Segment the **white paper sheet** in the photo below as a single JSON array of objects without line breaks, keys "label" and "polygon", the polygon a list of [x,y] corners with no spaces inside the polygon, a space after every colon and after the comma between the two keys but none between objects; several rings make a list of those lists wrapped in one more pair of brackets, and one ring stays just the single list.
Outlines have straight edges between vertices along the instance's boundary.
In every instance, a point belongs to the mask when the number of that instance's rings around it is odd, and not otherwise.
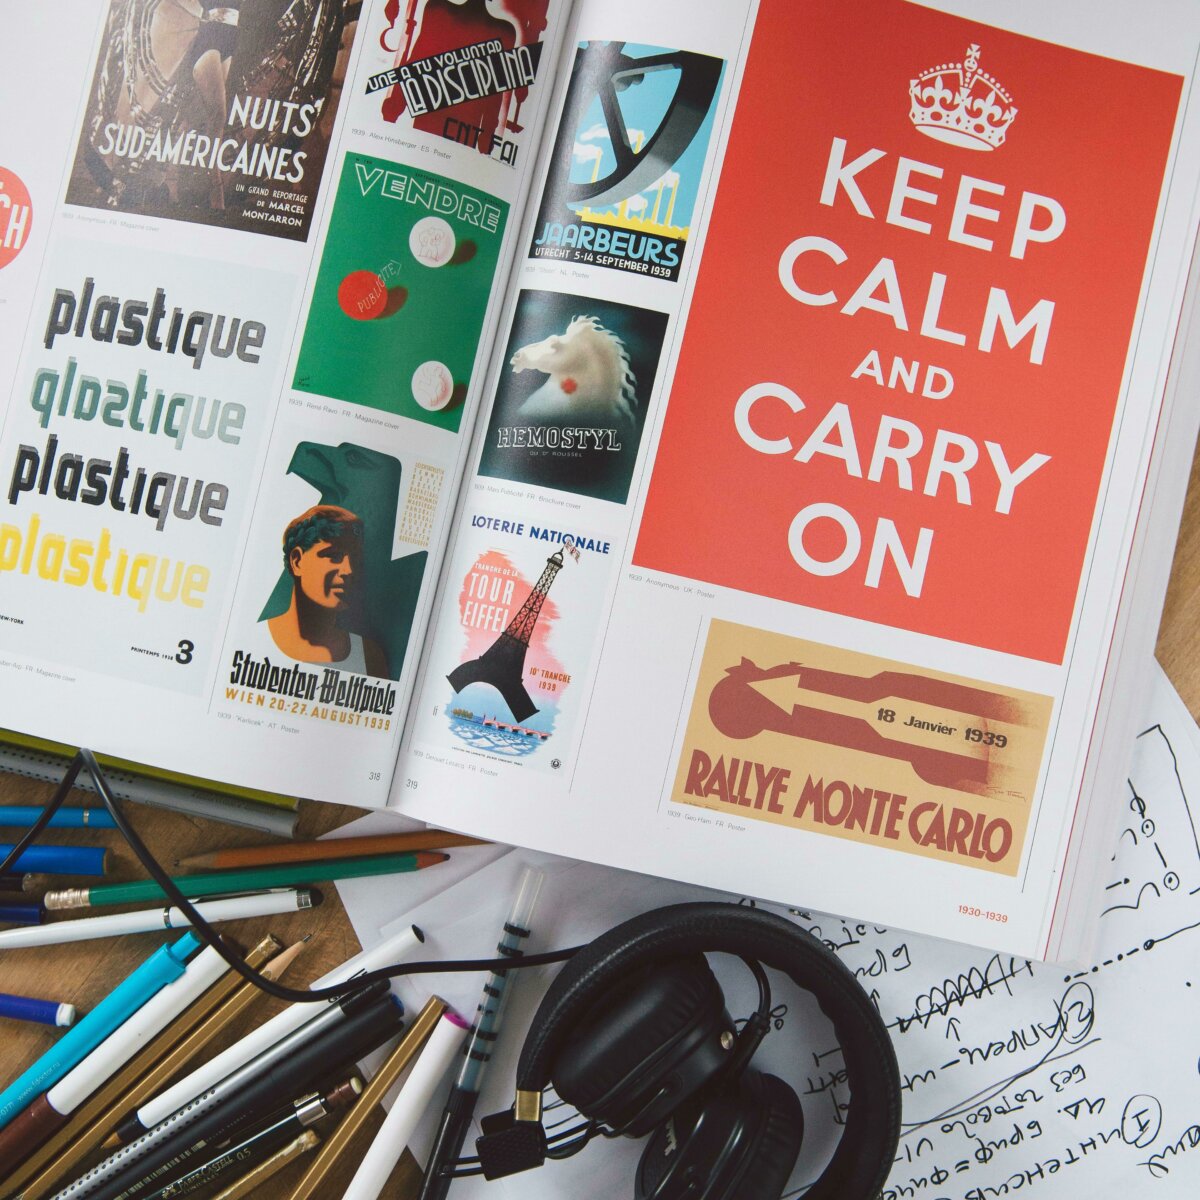
[{"label": "white paper sheet", "polygon": [[[904,1131],[885,1199],[983,1200],[1006,1195],[1172,1200],[1200,1195],[1200,1036],[1195,1015],[1200,974],[1200,733],[1163,674],[1156,669],[1156,684],[1131,779],[1126,814],[1109,869],[1097,958],[1082,966],[1044,965],[818,915],[790,914],[839,952],[871,992],[893,1035],[903,1081]],[[429,932],[429,956],[488,956],[497,938],[519,869],[526,860],[543,863],[549,874],[533,925],[536,949],[579,942],[648,907],[715,894],[652,878],[516,850],[393,919],[416,922]],[[837,1140],[839,1107],[848,1101],[831,1029],[810,999],[773,975],[773,998],[784,1026],[767,1038],[754,1063],[784,1076],[800,1094],[806,1118],[805,1142],[788,1196],[799,1196],[823,1167]],[[578,1157],[492,1184],[466,1179],[453,1187],[456,1199],[603,1200],[629,1194],[642,1143],[619,1139],[589,1147]],[[509,1106],[520,1043],[552,968],[529,971],[515,989],[477,1116]],[[483,976],[444,974],[396,984],[406,1003],[417,1006],[432,989],[469,1017],[478,999]],[[753,1006],[753,986],[740,963],[713,960],[735,1018]],[[352,921],[370,908],[373,930],[388,929],[379,902],[353,907]],[[429,1130],[413,1146],[420,1154]]]}]

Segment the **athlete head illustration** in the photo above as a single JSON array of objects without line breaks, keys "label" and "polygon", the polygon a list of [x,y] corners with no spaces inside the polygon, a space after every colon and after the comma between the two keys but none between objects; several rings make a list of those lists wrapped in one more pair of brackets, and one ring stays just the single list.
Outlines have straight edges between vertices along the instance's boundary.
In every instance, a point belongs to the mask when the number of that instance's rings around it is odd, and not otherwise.
[{"label": "athlete head illustration", "polygon": [[330,662],[345,670],[386,676],[386,657],[376,643],[352,631],[363,577],[363,522],[351,511],[334,505],[318,505],[295,517],[286,527],[281,544],[286,568],[292,580],[292,596],[287,610],[266,622],[278,649],[301,662]]},{"label": "athlete head illustration", "polygon": [[323,608],[339,609],[349,601],[362,567],[362,521],[348,510],[335,506],[315,506],[291,521],[285,530],[283,540],[284,559],[296,590],[308,602]]}]

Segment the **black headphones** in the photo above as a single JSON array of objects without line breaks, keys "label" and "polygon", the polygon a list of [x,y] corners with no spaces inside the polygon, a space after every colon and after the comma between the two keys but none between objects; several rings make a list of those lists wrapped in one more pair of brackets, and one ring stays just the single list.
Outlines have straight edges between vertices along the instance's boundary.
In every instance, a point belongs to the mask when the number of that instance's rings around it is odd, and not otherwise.
[{"label": "black headphones", "polygon": [[[485,1118],[476,1145],[483,1174],[491,1180],[576,1152],[594,1135],[650,1137],[636,1173],[636,1200],[778,1200],[799,1156],[803,1130],[800,1101],[789,1085],[748,1065],[770,1024],[770,992],[763,966],[778,970],[814,996],[834,1027],[842,1050],[851,1098],[841,1139],[826,1170],[807,1192],[806,1200],[872,1200],[881,1192],[894,1160],[901,1125],[900,1081],[895,1053],[884,1022],[851,971],[815,937],[779,916],[748,906],[700,901],[648,911],[603,934],[569,959],[542,999],[519,1058],[514,1108]],[[725,1009],[724,996],[703,955],[716,952],[741,957],[759,984],[759,1010],[738,1030]],[[543,1091],[550,1085],[587,1120],[574,1143],[550,1145],[541,1121]]]},{"label": "black headphones", "polygon": [[[849,969],[817,939],[784,918],[749,906],[712,902],[683,904],[647,911],[580,947],[490,960],[455,960],[392,964],[335,985],[299,990],[269,980],[245,963],[194,908],[128,823],[90,749],[79,749],[43,812],[0,863],[5,872],[47,826],[82,770],[90,776],[114,823],[150,876],[233,970],[273,997],[293,1002],[320,1003],[381,979],[441,971],[506,970],[566,961],[536,1013],[519,1059],[514,1108],[483,1118],[476,1145],[481,1172],[491,1180],[577,1153],[595,1136],[652,1136],[638,1166],[636,1200],[779,1200],[799,1155],[804,1123],[798,1097],[781,1079],[749,1069],[750,1058],[770,1027],[770,990],[764,967],[775,968],[813,996],[833,1026],[842,1051],[851,1098],[842,1135],[828,1167],[806,1193],[806,1200],[876,1200],[894,1161],[901,1119],[899,1074],[893,1046],[881,1017]],[[742,958],[759,985],[759,1008],[738,1030],[724,1008],[724,997],[703,955],[723,952]],[[584,1125],[548,1139],[541,1121],[543,1092],[550,1085],[587,1120]]]}]

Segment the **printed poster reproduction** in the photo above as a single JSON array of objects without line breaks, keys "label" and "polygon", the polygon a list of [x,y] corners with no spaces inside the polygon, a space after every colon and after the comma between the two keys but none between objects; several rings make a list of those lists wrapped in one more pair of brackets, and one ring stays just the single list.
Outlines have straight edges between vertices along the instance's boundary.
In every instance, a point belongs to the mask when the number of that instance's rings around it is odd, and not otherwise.
[{"label": "printed poster reproduction", "polygon": [[508,205],[487,194],[433,173],[354,153],[346,155],[315,283],[294,380],[294,387],[457,432],[497,265]]},{"label": "printed poster reproduction", "polygon": [[630,43],[591,41],[577,49],[566,103],[529,256],[597,266],[677,280],[687,242],[712,127],[713,110],[724,67],[722,59],[692,52]]},{"label": "printed poster reproduction", "polygon": [[242,280],[210,272],[198,260],[166,254],[131,256],[114,247],[61,239],[34,305],[36,341],[25,358],[0,449],[4,484],[0,505],[0,589],[3,595],[0,649],[182,691],[199,690],[220,633],[217,621],[236,570],[242,527],[254,497],[250,482],[272,406],[269,397],[290,335],[291,284],[287,278],[264,270]]},{"label": "printed poster reproduction", "polygon": [[412,674],[414,617],[428,564],[430,535],[443,495],[444,469],[423,459],[415,447],[399,447],[382,435],[371,441],[297,440],[284,430],[273,441],[246,550],[239,591],[225,636],[217,699],[238,724],[254,726],[283,745],[316,730],[329,731],[343,748],[359,750],[353,778],[364,782],[389,762],[403,717],[405,679]]},{"label": "printed poster reproduction", "polygon": [[283,566],[260,615],[277,649],[298,662],[330,662],[342,671],[399,679],[428,555],[424,549],[398,555],[394,553],[400,527],[410,528],[419,512],[429,526],[437,499],[442,472],[425,464],[414,464],[407,479],[402,462],[392,455],[349,442],[336,445],[302,442],[295,447],[287,472],[313,488],[312,503],[291,517],[278,532]]},{"label": "printed poster reproduction", "polygon": [[0,164],[0,268],[8,266],[25,246],[31,232],[33,207],[28,188],[23,180],[15,172]]},{"label": "printed poster reproduction", "polygon": [[[805,4],[805,37],[796,36],[793,4],[761,4],[634,555],[636,565],[1048,663],[1062,662],[1121,391],[1123,373],[1180,94],[1181,78],[911,6],[879,36],[873,8]],[[1137,136],[1129,137],[1130,97],[1136,97]],[[786,153],[780,153],[780,113],[786,113]]]},{"label": "printed poster reproduction", "polygon": [[388,0],[381,9],[382,25],[372,43],[389,56],[392,65],[367,77],[364,92],[376,102],[381,120],[394,125],[401,122],[510,166],[516,165],[523,149],[527,117],[522,112],[541,65],[543,35],[547,26],[548,0]]},{"label": "printed poster reproduction", "polygon": [[646,420],[667,322],[667,314],[599,299],[529,289],[520,293],[504,359],[506,366],[496,391],[478,473],[620,503],[626,500]]},{"label": "printed poster reproduction", "polygon": [[1018,871],[1052,705],[1051,698],[975,682],[716,620],[709,628],[672,795],[674,802],[714,809],[731,821],[755,819],[1013,875]]},{"label": "printed poster reproduction", "polygon": [[458,746],[501,759],[529,762],[543,770],[558,771],[564,763],[570,723],[586,687],[597,628],[600,598],[606,585],[611,544],[601,537],[539,521],[480,513],[473,516],[465,569],[458,590],[458,633],[448,631],[443,646],[456,643],[446,675],[449,701],[441,708],[449,732]]},{"label": "printed poster reproduction", "polygon": [[225,6],[111,0],[66,197],[68,203],[140,215],[175,219],[303,241],[307,238],[361,6],[353,0],[248,0]]}]

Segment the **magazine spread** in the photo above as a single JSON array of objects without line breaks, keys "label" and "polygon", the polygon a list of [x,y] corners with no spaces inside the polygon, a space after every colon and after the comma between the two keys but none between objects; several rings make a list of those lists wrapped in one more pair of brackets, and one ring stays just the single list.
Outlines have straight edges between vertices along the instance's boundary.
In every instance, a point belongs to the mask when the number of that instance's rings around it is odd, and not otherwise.
[{"label": "magazine spread", "polygon": [[1100,742],[1133,742],[1115,704],[1151,647],[1186,466],[1164,467],[1165,444],[1195,439],[1195,409],[1167,377],[1196,229],[1200,136],[1191,95],[1200,13],[1166,2],[1152,28],[1126,0],[1069,15],[1026,0],[997,13],[976,0],[634,5],[630,0],[263,0],[220,9],[185,0],[77,1],[66,14],[15,14],[0,94],[31,113],[0,156],[0,360],[10,389],[0,439],[0,725],[247,787],[403,811],[472,834],[1042,957],[1069,953],[1078,938],[1058,900],[1124,775],[1096,778]]},{"label": "magazine spread", "polygon": [[258,0],[218,7],[185,0],[112,0],[11,13],[1,55],[7,104],[38,114],[4,143],[4,197],[29,197],[5,213],[13,258],[0,273],[0,360],[6,368],[0,540],[0,725],[180,771],[294,795],[384,805],[504,279],[538,146],[565,12],[559,0],[449,3]]}]

